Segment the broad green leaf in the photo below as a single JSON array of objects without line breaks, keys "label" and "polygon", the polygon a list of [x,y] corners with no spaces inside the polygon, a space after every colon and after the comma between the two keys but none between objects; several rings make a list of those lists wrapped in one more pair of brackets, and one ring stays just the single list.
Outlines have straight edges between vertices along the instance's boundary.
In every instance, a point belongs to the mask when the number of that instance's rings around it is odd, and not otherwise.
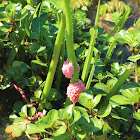
[{"label": "broad green leaf", "polygon": [[38,53],[46,49],[46,46],[40,46],[40,44],[34,43],[30,46],[30,49],[33,54],[34,53]]},{"label": "broad green leaf", "polygon": [[133,34],[133,40],[136,41],[140,36],[140,29],[139,28],[136,28],[130,32]]},{"label": "broad green leaf", "polygon": [[122,95],[115,95],[110,98],[110,103],[113,105],[123,105],[130,104],[130,102],[129,98],[126,97]]},{"label": "broad green leaf", "polygon": [[121,30],[120,32],[116,34],[116,37],[117,41],[124,43],[126,43],[130,45],[134,42],[133,41],[132,38],[133,40],[133,35],[127,31],[125,30]]},{"label": "broad green leaf", "polygon": [[97,115],[99,116],[97,117],[103,118],[107,116],[111,113],[111,108],[112,110],[111,104],[106,104],[108,105],[103,106],[99,111]]},{"label": "broad green leaf", "polygon": [[26,128],[26,124],[22,123],[24,124],[14,124],[7,127],[5,131],[8,133],[12,133],[12,137],[17,137],[21,136],[23,132],[24,132]]},{"label": "broad green leaf", "polygon": [[75,110],[80,112],[81,116],[85,116],[83,117],[86,118],[87,121],[89,118],[89,116],[86,109],[82,107],[78,106],[75,106],[74,109]]},{"label": "broad green leaf", "polygon": [[15,20],[18,21],[22,20],[23,19],[28,15],[28,11],[25,9],[23,9],[19,11],[15,16]]},{"label": "broad green leaf", "polygon": [[13,69],[18,71],[16,72],[19,72],[21,74],[25,73],[29,70],[29,66],[25,63],[22,61],[15,61],[12,63],[12,67],[16,69]]},{"label": "broad green leaf", "polygon": [[47,19],[43,17],[37,17],[33,19],[31,26],[32,34],[31,35],[31,39],[35,39],[39,41],[41,44],[41,40],[42,41],[48,42],[49,41],[48,38],[48,34],[49,28]]},{"label": "broad green leaf", "polygon": [[14,119],[14,123],[17,123],[22,122],[23,123],[29,121],[25,118],[22,117],[18,117]]},{"label": "broad green leaf", "polygon": [[0,21],[6,21],[10,20],[10,16],[9,18],[6,13],[2,12],[0,12]]},{"label": "broad green leaf", "polygon": [[46,102],[48,103],[45,103],[45,107],[48,111],[49,110],[53,108],[53,106],[50,102]]},{"label": "broad green leaf", "polygon": [[11,17],[13,20],[15,15],[16,9],[15,4],[13,3],[9,4],[8,4],[5,9],[9,17]]},{"label": "broad green leaf", "polygon": [[53,136],[58,136],[65,133],[67,128],[67,126],[65,124],[64,126],[60,126],[57,130],[53,132]]},{"label": "broad green leaf", "polygon": [[95,107],[96,107],[100,101],[102,96],[103,95],[99,94],[95,96],[93,100],[94,105],[92,106]]},{"label": "broad green leaf", "polygon": [[133,62],[137,62],[140,58],[140,54],[136,54],[138,55],[131,56],[130,55],[127,59]]},{"label": "broad green leaf", "polygon": [[93,123],[93,127],[91,131],[94,132],[96,132],[102,129],[103,124],[102,124],[101,120],[95,117],[93,118],[92,118],[89,120]]},{"label": "broad green leaf", "polygon": [[86,136],[86,131],[82,130],[84,131],[79,131],[74,129],[74,136],[79,140],[84,139]]},{"label": "broad green leaf", "polygon": [[71,135],[71,133],[66,131],[64,134],[57,136],[53,136],[53,140],[71,140],[72,133]]},{"label": "broad green leaf", "polygon": [[130,99],[131,104],[134,104],[139,102],[140,98],[140,93],[139,95],[135,94],[137,95],[132,96]]},{"label": "broad green leaf", "polygon": [[68,113],[66,109],[60,109],[59,108],[58,113],[59,120],[64,120],[62,121],[66,120],[69,120],[71,118],[69,113]]},{"label": "broad green leaf", "polygon": [[11,31],[11,27],[12,29],[11,25],[2,25],[4,26],[0,26],[0,36],[4,35]]},{"label": "broad green leaf", "polygon": [[135,119],[140,120],[140,112],[135,112],[134,115],[133,115]]},{"label": "broad green leaf", "polygon": [[45,128],[51,128],[52,126],[58,118],[58,114],[57,110],[53,109],[49,111],[46,116],[43,117],[36,123],[37,127],[44,129]]},{"label": "broad green leaf", "polygon": [[88,108],[89,109],[91,109],[94,104],[93,99],[93,95],[92,91],[88,90],[79,94],[79,99],[78,100],[80,104]]},{"label": "broad green leaf", "polygon": [[62,97],[62,96],[55,88],[51,88],[50,93],[48,99],[50,101],[56,101],[61,99]]},{"label": "broad green leaf", "polygon": [[96,136],[98,139],[102,139],[107,137],[108,131],[108,123],[106,123],[103,127],[103,135],[98,136],[100,135]]},{"label": "broad green leaf", "polygon": [[31,117],[35,115],[36,109],[35,107],[31,107],[29,112],[29,116],[31,116]]},{"label": "broad green leaf", "polygon": [[62,0],[45,0],[46,2],[51,3],[56,6],[57,9],[59,9],[63,10],[64,7],[63,2]]},{"label": "broad green leaf", "polygon": [[94,85],[94,89],[95,87],[96,89],[106,91],[106,85],[103,83],[98,83]]},{"label": "broad green leaf", "polygon": [[27,117],[27,105],[24,105],[21,109],[21,113],[25,115],[21,117]]},{"label": "broad green leaf", "polygon": [[121,68],[118,62],[114,63],[112,63],[111,66],[111,72],[115,74],[119,74],[121,69]]},{"label": "broad green leaf", "polygon": [[120,117],[116,114],[111,112],[110,114],[113,118],[121,120],[128,121],[128,120],[122,117]]},{"label": "broad green leaf", "polygon": [[22,101],[16,101],[14,104],[13,109],[14,113],[19,113],[20,112],[23,105],[24,105]]},{"label": "broad green leaf", "polygon": [[81,115],[79,111],[74,110],[74,122],[78,121],[81,117]]},{"label": "broad green leaf", "polygon": [[40,133],[41,132],[45,132],[45,130],[39,127],[37,127],[37,125],[30,123],[27,125],[26,132],[26,133],[31,134]]}]

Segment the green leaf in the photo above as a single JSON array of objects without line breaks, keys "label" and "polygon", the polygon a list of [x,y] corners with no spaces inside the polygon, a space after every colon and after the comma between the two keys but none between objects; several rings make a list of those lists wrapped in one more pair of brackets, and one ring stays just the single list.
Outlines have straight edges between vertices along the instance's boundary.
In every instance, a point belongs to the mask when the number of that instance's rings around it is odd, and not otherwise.
[{"label": "green leaf", "polygon": [[85,116],[83,117],[86,118],[87,121],[89,118],[89,116],[86,109],[82,107],[78,106],[75,106],[74,109],[75,110],[80,112],[81,116]]},{"label": "green leaf", "polygon": [[96,89],[106,91],[106,85],[103,83],[98,83],[94,85],[94,89],[95,87]]},{"label": "green leaf", "polygon": [[138,103],[140,98],[140,93],[139,95],[135,94],[137,95],[132,96],[130,99],[131,104],[133,104]]},{"label": "green leaf", "polygon": [[111,112],[110,114],[113,118],[121,120],[128,121],[128,120],[124,118],[119,116],[116,114]]},{"label": "green leaf", "polygon": [[16,69],[19,73],[23,73],[22,74],[27,72],[29,70],[29,66],[25,63],[22,61],[15,61],[12,63],[12,67]]},{"label": "green leaf", "polygon": [[116,34],[116,37],[117,41],[124,43],[126,43],[130,45],[130,47],[133,42],[132,38],[133,40],[133,35],[127,31],[125,30],[121,30],[120,32]]},{"label": "green leaf", "polygon": [[57,9],[59,9],[63,10],[64,7],[63,2],[62,0],[45,0],[49,3],[51,3],[56,6]]},{"label": "green leaf", "polygon": [[5,9],[7,13],[7,15],[13,19],[14,19],[15,14],[16,10],[16,8],[14,3],[10,3],[12,4],[8,4]]},{"label": "green leaf", "polygon": [[92,118],[89,120],[93,123],[93,127],[91,131],[94,132],[96,132],[102,129],[103,124],[102,124],[101,120],[95,117],[93,118]]},{"label": "green leaf", "polygon": [[46,46],[40,46],[40,44],[34,43],[30,46],[30,49],[33,54],[34,53],[38,53],[46,49]]},{"label": "green leaf", "polygon": [[133,62],[137,62],[140,58],[140,54],[136,54],[138,55],[131,56],[130,55],[127,59]]},{"label": "green leaf", "polygon": [[93,99],[93,95],[92,91],[88,90],[79,94],[79,99],[78,100],[80,104],[88,108],[89,109],[91,109],[94,104]]},{"label": "green leaf", "polygon": [[58,114],[57,110],[53,109],[49,111],[46,116],[43,117],[36,123],[37,127],[44,129],[45,128],[51,128],[52,126],[58,118]]},{"label": "green leaf", "polygon": [[57,130],[53,132],[53,136],[58,136],[65,133],[67,128],[67,126],[65,125],[60,127],[59,126],[59,130],[58,128]]},{"label": "green leaf", "polygon": [[31,26],[32,34],[31,35],[31,39],[35,39],[37,40],[42,44],[41,40],[42,41],[48,42],[49,41],[48,38],[48,33],[49,29],[48,22],[44,17],[37,17],[33,19]]},{"label": "green leaf", "polygon": [[62,96],[55,88],[51,88],[50,93],[48,99],[50,101],[57,101],[61,99],[62,97]]},{"label": "green leaf", "polygon": [[21,112],[19,114],[23,116],[21,117],[27,117],[27,105],[25,105],[21,108]]},{"label": "green leaf", "polygon": [[14,137],[18,137],[21,136],[23,132],[24,132],[26,128],[26,124],[22,123],[23,124],[13,124],[8,126],[5,131],[8,133],[12,133],[13,138]]},{"label": "green leaf", "polygon": [[4,35],[11,31],[11,25],[2,25],[4,26],[0,26],[0,36]]},{"label": "green leaf", "polygon": [[10,20],[10,16],[9,18],[6,13],[2,12],[0,12],[0,21],[6,21]]},{"label": "green leaf", "polygon": [[29,112],[29,116],[31,116],[31,117],[35,115],[36,109],[35,107],[31,107]]},{"label": "green leaf", "polygon": [[49,110],[53,108],[53,106],[50,102],[46,102],[48,103],[45,103],[45,107],[48,111]]},{"label": "green leaf", "polygon": [[20,112],[23,105],[24,105],[22,101],[16,101],[14,104],[13,109],[14,113],[19,113]]},{"label": "green leaf", "polygon": [[37,125],[30,123],[27,125],[26,132],[26,133],[31,134],[40,133],[41,132],[45,132],[45,130],[39,127],[37,127]]},{"label": "green leaf", "polygon": [[46,67],[47,65],[47,63],[43,63],[37,60],[32,60],[31,63],[32,65],[35,64]]},{"label": "green leaf", "polygon": [[112,110],[111,104],[106,104],[108,105],[103,106],[99,111],[97,115],[99,116],[97,117],[103,118],[107,116],[111,113],[111,108]]},{"label": "green leaf", "polygon": [[15,16],[15,20],[18,21],[22,20],[23,19],[28,15],[28,11],[25,9],[21,9]]},{"label": "green leaf", "polygon": [[113,105],[123,105],[130,104],[130,102],[129,98],[126,97],[121,95],[115,95],[110,98],[110,103]]},{"label": "green leaf", "polygon": [[103,95],[99,94],[95,96],[93,100],[94,105],[92,106],[95,107],[96,107],[100,101],[102,96]]},{"label": "green leaf", "polygon": [[140,112],[135,112],[133,116],[135,119],[140,120]]},{"label": "green leaf", "polygon": [[81,115],[79,111],[74,110],[74,122],[78,121],[81,117]]},{"label": "green leaf", "polygon": [[21,117],[18,117],[14,119],[14,123],[19,123],[20,122],[25,123],[23,122],[29,121],[25,118]]},{"label": "green leaf", "polygon": [[111,66],[111,72],[115,74],[119,74],[121,69],[121,68],[118,62],[114,63],[112,63]]},{"label": "green leaf", "polygon": [[103,127],[103,135],[98,136],[100,135],[96,136],[98,139],[102,139],[107,137],[108,131],[108,123],[106,123]]},{"label": "green leaf", "polygon": [[64,134],[57,136],[53,136],[53,139],[56,140],[71,140],[71,138],[72,134],[69,132],[65,132]]}]

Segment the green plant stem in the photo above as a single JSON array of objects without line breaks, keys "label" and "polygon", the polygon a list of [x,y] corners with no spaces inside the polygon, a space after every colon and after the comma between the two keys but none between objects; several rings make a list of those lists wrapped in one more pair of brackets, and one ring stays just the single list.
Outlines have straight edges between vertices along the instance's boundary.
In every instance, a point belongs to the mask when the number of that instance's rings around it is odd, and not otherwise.
[{"label": "green plant stem", "polygon": [[98,5],[97,14],[96,15],[95,26],[92,31],[94,32],[92,33],[89,47],[88,52],[84,65],[81,78],[84,83],[86,83],[86,81],[88,77],[89,69],[90,69],[91,59],[93,55],[94,46],[96,37],[97,37],[98,32],[97,27],[99,19],[100,4],[100,0],[99,0]]},{"label": "green plant stem", "polygon": [[103,105],[109,102],[109,100],[113,95],[117,94],[121,87],[125,82],[126,80],[129,76],[134,70],[134,64],[133,63],[129,65],[125,71],[119,78],[117,82],[108,94],[102,104]]},{"label": "green plant stem", "polygon": [[52,58],[49,69],[46,80],[45,85],[43,90],[42,99],[46,98],[46,101],[49,95],[50,91],[53,81],[57,65],[59,57],[60,52],[64,37],[65,29],[65,17],[63,14],[60,26],[56,39],[53,52]]},{"label": "green plant stem", "polygon": [[89,89],[91,84],[94,73],[96,65],[97,59],[98,59],[98,55],[96,55],[95,58],[95,60],[92,66],[90,74],[88,78],[88,80],[86,84],[86,89]]},{"label": "green plant stem", "polygon": [[106,55],[104,60],[104,64],[107,65],[107,64],[110,60],[114,50],[114,45],[115,47],[116,40],[114,39],[109,48]]},{"label": "green plant stem", "polygon": [[56,77],[57,75],[56,80],[56,88],[59,92],[61,83],[62,75],[62,67],[64,62],[65,48],[65,39],[63,42],[63,46],[62,44],[60,55],[58,69],[57,73]]},{"label": "green plant stem", "polygon": [[73,42],[74,44],[73,39],[73,29],[72,20],[70,8],[70,1],[68,0],[63,0],[64,6],[64,12],[66,19],[66,34],[67,32],[66,37],[66,41],[67,53],[69,62],[73,64],[74,68],[74,74],[71,80],[71,82],[78,82],[79,78],[79,73],[77,63],[75,54],[74,49]]},{"label": "green plant stem", "polygon": [[139,81],[138,82],[138,77],[137,66],[137,62],[133,62],[135,63],[135,82],[138,83]]}]

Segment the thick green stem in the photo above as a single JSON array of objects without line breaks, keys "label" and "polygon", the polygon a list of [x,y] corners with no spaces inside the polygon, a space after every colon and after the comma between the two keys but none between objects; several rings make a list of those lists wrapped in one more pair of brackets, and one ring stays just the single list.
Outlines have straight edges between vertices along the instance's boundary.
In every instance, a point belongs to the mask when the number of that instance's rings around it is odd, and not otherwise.
[{"label": "thick green stem", "polygon": [[71,82],[78,82],[79,78],[79,73],[77,63],[75,54],[74,49],[73,42],[74,44],[73,39],[73,29],[72,20],[70,8],[70,1],[68,0],[63,0],[64,6],[64,12],[66,19],[66,34],[67,32],[66,37],[67,35],[66,39],[67,53],[69,62],[71,62],[73,64],[74,68],[74,74],[72,80],[71,78]]},{"label": "thick green stem", "polygon": [[47,101],[48,95],[49,97],[50,90],[52,86],[53,81],[56,69],[59,57],[60,52],[64,37],[65,29],[65,16],[63,15],[60,26],[56,39],[54,47],[54,49],[53,53],[52,58],[49,69],[46,80],[45,85],[43,90],[42,99],[46,98]]},{"label": "thick green stem", "polygon": [[114,45],[115,47],[116,40],[114,39],[109,48],[106,55],[104,60],[104,64],[107,65],[107,64],[110,60],[114,50]]},{"label": "thick green stem", "polygon": [[94,46],[96,35],[97,37],[97,29],[94,29],[93,32],[90,43],[87,56],[85,61],[82,73],[81,79],[82,79],[84,83],[86,83],[86,79],[87,80],[90,67],[91,63],[91,59],[93,55]]},{"label": "thick green stem", "polygon": [[94,51],[95,55],[95,59],[91,69],[91,71],[86,84],[86,89],[89,89],[91,84],[94,73],[97,61],[99,54],[98,56],[98,51]]},{"label": "thick green stem", "polygon": [[121,87],[125,82],[126,80],[134,70],[134,64],[130,64],[125,71],[119,78],[117,82],[108,94],[102,104],[108,103],[110,98],[114,95],[117,94]]},{"label": "thick green stem", "polygon": [[57,75],[56,80],[56,88],[59,92],[61,83],[62,75],[62,69],[61,69],[63,65],[64,61],[65,49],[65,39],[63,42],[63,46],[62,44],[60,55],[58,69],[57,73],[56,77]]},{"label": "thick green stem", "polygon": [[91,59],[93,55],[94,46],[96,37],[97,37],[98,32],[97,27],[99,19],[100,4],[100,0],[99,0],[98,4],[97,15],[96,13],[95,27],[93,28],[91,38],[89,47],[88,52],[84,65],[81,78],[84,83],[86,83],[86,81],[88,77],[89,69],[90,69]]}]

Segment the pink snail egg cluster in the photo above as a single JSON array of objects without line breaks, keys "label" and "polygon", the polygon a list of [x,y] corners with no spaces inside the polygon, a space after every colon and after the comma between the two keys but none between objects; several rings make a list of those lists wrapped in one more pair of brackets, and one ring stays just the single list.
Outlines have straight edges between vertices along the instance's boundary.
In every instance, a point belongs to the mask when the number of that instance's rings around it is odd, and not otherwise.
[{"label": "pink snail egg cluster", "polygon": [[[68,61],[68,58],[64,63],[62,68],[62,72],[65,76],[67,78],[71,79],[73,76],[74,72],[74,68],[73,64]],[[80,72],[80,67],[77,63],[78,69]]]},{"label": "pink snail egg cluster", "polygon": [[70,83],[68,87],[67,88],[67,94],[66,92],[67,95],[74,104],[78,102],[79,94],[84,91],[85,91],[86,88],[84,83],[80,80],[81,81],[79,81],[75,83]]}]

